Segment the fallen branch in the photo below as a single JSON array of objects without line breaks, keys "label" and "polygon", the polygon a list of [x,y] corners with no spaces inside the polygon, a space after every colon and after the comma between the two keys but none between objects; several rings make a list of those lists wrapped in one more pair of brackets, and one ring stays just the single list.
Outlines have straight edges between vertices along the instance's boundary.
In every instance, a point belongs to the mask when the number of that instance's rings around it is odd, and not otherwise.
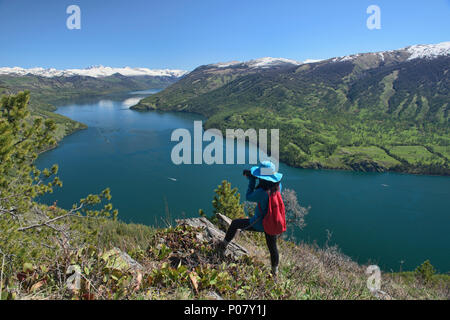
[{"label": "fallen branch", "polygon": [[83,206],[83,204],[80,205],[80,206],[69,211],[68,213],[40,223],[38,223],[24,227],[19,228],[18,231],[24,231],[35,228],[46,226],[51,228],[57,231],[61,231],[50,225],[50,224],[62,219],[72,216],[73,217],[83,217],[78,215],[77,215],[73,212],[76,212],[80,210]]}]

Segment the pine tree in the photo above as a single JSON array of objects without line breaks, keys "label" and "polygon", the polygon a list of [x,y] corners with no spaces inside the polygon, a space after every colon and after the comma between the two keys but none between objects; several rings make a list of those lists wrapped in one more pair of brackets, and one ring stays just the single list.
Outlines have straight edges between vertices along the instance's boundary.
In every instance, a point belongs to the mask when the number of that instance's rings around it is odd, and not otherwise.
[{"label": "pine tree", "polygon": [[415,272],[418,277],[422,280],[427,283],[431,281],[433,277],[433,276],[436,272],[435,268],[433,266],[428,259],[425,262],[416,268]]},{"label": "pine tree", "polygon": [[41,178],[48,179],[57,173],[58,168],[55,164],[50,170],[46,169],[41,172],[33,164],[39,152],[51,147],[56,143],[53,137],[56,126],[53,120],[44,120],[39,117],[31,117],[28,108],[29,92],[22,92],[14,96],[3,96],[0,102],[0,211],[28,211],[34,197],[52,191],[54,186],[61,186],[61,181],[56,177],[50,182],[42,183]]},{"label": "pine tree", "polygon": [[[55,187],[62,187],[62,182],[57,176],[58,166],[54,165],[49,169],[38,170],[34,163],[39,153],[54,146],[56,142],[54,138],[56,127],[55,121],[31,115],[28,109],[29,92],[21,92],[16,95],[4,96],[0,99],[0,255],[12,273],[14,264],[20,264],[35,258],[46,250],[56,253],[55,240],[65,243],[69,242],[70,232],[73,225],[65,224],[70,219],[79,219],[79,216],[96,217],[117,217],[117,210],[112,209],[110,189],[105,189],[99,194],[91,194],[75,203],[70,211],[53,206],[47,206],[36,202],[36,197],[52,192]],[[104,201],[108,203],[101,206]]]},{"label": "pine tree", "polygon": [[225,180],[223,180],[221,184],[215,190],[216,194],[212,202],[214,210],[212,211],[215,213],[220,213],[232,219],[241,218],[244,216],[244,209],[243,204],[240,203],[240,195],[237,191],[237,188],[231,188],[231,183]]}]

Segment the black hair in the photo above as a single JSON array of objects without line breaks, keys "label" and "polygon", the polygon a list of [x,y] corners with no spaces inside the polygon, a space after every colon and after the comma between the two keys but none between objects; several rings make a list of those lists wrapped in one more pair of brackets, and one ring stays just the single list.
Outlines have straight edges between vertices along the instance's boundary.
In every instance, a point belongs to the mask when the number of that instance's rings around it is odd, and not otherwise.
[{"label": "black hair", "polygon": [[279,182],[273,182],[266,180],[262,179],[258,179],[259,181],[258,185],[256,188],[256,189],[260,188],[266,191],[270,191],[272,193],[278,191],[279,191]]}]

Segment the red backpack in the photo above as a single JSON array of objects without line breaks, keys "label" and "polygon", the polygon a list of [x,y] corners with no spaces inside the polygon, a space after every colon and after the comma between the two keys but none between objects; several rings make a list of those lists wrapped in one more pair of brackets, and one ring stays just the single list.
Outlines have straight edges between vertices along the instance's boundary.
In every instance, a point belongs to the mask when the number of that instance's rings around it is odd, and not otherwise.
[{"label": "red backpack", "polygon": [[[268,192],[268,209],[267,213],[263,219],[263,224],[264,230],[267,234],[272,235],[278,235],[286,231],[285,207],[280,193],[281,192],[277,191],[272,193]],[[258,203],[260,211],[262,212],[260,204]]]}]

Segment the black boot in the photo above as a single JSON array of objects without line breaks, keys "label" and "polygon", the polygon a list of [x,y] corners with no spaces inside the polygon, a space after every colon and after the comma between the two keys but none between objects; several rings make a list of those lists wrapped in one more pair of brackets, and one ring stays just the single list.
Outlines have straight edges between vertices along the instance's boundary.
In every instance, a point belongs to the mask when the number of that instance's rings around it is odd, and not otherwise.
[{"label": "black boot", "polygon": [[271,273],[273,277],[274,278],[276,279],[277,278],[278,270],[278,266],[272,266]]},{"label": "black boot", "polygon": [[218,243],[216,248],[218,253],[222,256],[226,255],[225,254],[225,253],[228,243],[226,240],[223,240]]}]

